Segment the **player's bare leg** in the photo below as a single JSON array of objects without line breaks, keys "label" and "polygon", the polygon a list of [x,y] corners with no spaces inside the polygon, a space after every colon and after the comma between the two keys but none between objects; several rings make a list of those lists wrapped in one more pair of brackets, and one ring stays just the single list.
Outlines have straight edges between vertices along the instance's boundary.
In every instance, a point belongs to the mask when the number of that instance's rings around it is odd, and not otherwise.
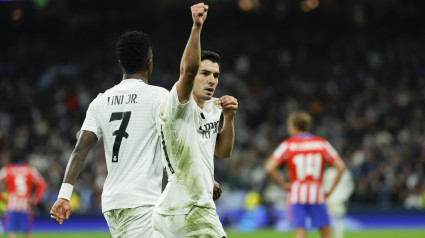
[{"label": "player's bare leg", "polygon": [[17,238],[17,233],[15,232],[10,232],[9,234],[9,238]]},{"label": "player's bare leg", "polygon": [[295,228],[294,231],[294,238],[306,238],[306,234],[307,234],[305,229],[301,228]]},{"label": "player's bare leg", "polygon": [[320,228],[319,231],[321,235],[322,238],[330,238],[334,237],[332,235],[332,231],[330,226],[327,226]]},{"label": "player's bare leg", "polygon": [[27,232],[26,234],[25,232],[25,238],[32,238],[32,236],[31,232]]}]

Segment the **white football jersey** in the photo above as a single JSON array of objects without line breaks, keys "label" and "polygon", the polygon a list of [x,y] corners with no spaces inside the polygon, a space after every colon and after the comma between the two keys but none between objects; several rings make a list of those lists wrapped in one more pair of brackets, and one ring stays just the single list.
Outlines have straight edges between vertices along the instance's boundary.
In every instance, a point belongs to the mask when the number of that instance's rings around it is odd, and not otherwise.
[{"label": "white football jersey", "polygon": [[193,206],[197,206],[216,209],[213,199],[214,173],[214,163],[213,163],[216,140],[218,132],[221,113],[221,104],[219,99],[213,98],[206,102],[203,110],[198,106],[192,95],[187,103],[181,104],[178,99],[176,83],[161,106],[160,112],[160,116],[162,127],[161,132],[164,157],[163,155],[164,166],[166,166],[169,179],[167,186],[156,204],[155,211],[164,215],[180,215],[189,213]]},{"label": "white football jersey", "polygon": [[107,169],[108,173],[103,189],[102,198],[102,212],[114,209],[131,208],[146,205],[154,205],[161,193],[163,170],[159,131],[160,127],[159,118],[159,107],[164,96],[168,94],[167,90],[160,87],[149,85],[140,80],[134,79],[127,79],[96,97],[90,105],[87,111],[86,118],[81,129],[95,133],[99,139],[103,137]]}]

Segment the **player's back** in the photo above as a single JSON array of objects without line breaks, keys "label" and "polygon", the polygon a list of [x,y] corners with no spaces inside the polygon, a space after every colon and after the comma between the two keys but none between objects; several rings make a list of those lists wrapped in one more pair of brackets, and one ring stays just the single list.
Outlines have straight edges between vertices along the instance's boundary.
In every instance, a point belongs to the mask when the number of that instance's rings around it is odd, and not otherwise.
[{"label": "player's back", "polygon": [[14,164],[8,165],[1,170],[0,175],[0,180],[4,180],[6,183],[6,187],[8,195],[8,201],[7,208],[9,211],[13,211],[26,212],[30,210],[30,199],[32,194],[33,186],[39,183],[44,183],[38,180],[43,180],[38,173],[32,167],[27,164],[23,163],[16,163]]},{"label": "player's back", "polygon": [[324,203],[325,199],[322,181],[324,168],[326,163],[331,163],[338,158],[338,154],[326,140],[309,133],[305,133],[290,138],[282,142],[276,151],[274,155],[282,163],[286,163],[289,173],[291,184],[289,199],[290,203],[311,204]]},{"label": "player's back", "polygon": [[158,121],[158,109],[162,99],[167,92],[164,88],[149,85],[140,80],[134,79],[126,79],[119,84],[101,94],[91,103],[82,130],[94,131],[98,138],[103,137],[108,175],[104,185],[102,197],[102,210],[105,211],[113,209],[138,207],[144,205],[154,205],[161,193],[162,167]]}]

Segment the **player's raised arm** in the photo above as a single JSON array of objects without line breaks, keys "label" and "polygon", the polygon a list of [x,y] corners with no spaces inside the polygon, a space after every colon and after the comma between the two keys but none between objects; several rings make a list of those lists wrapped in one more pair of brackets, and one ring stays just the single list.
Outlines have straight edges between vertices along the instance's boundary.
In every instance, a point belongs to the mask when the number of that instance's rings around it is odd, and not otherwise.
[{"label": "player's raised arm", "polygon": [[82,170],[88,153],[98,140],[96,134],[90,131],[85,131],[83,130],[72,153],[69,161],[67,166],[63,182],[61,189],[59,193],[58,199],[53,206],[50,212],[51,218],[57,222],[61,225],[65,219],[67,221],[70,215],[71,209],[69,202],[72,192],[74,183],[78,177]]},{"label": "player's raised arm", "polygon": [[178,96],[180,103],[186,103],[190,98],[194,83],[195,76],[196,76],[199,68],[201,57],[200,35],[203,24],[207,16],[208,6],[203,3],[200,3],[192,6],[191,7],[192,16],[193,20],[193,25],[190,36],[183,54],[180,67],[180,77],[177,86],[177,90]]}]

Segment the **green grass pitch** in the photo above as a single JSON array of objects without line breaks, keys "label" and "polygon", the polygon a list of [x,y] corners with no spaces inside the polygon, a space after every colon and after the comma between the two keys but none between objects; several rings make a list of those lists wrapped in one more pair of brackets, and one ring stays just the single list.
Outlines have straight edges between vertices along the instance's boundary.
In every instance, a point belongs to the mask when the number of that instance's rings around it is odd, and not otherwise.
[{"label": "green grass pitch", "polygon": [[[369,231],[347,232],[344,238],[425,238],[425,229],[421,230],[373,230]],[[236,233],[228,231],[228,237],[231,238],[292,238],[294,234],[290,233],[279,233],[274,231],[270,229],[266,229],[252,233]],[[34,233],[33,238],[96,238],[109,238],[112,236],[108,233],[80,233],[77,232],[73,233]],[[319,233],[314,232],[309,233],[308,238],[320,238]],[[0,238],[6,238],[6,235],[0,235]],[[25,236],[21,235],[20,238]]]}]

